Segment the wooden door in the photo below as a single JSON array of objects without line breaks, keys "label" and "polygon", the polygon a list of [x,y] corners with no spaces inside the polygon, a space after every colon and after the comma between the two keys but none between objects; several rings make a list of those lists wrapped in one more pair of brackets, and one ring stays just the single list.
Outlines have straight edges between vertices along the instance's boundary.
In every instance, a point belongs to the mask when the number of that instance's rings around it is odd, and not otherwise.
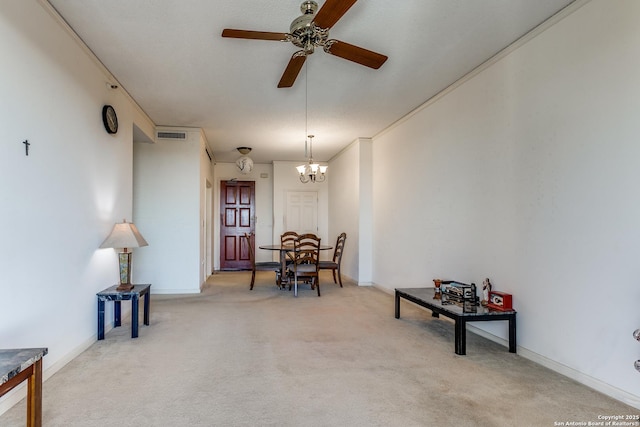
[{"label": "wooden door", "polygon": [[221,227],[220,232],[220,270],[251,270],[251,264],[246,241],[244,237],[245,233],[254,233],[255,181],[222,181],[220,196]]}]

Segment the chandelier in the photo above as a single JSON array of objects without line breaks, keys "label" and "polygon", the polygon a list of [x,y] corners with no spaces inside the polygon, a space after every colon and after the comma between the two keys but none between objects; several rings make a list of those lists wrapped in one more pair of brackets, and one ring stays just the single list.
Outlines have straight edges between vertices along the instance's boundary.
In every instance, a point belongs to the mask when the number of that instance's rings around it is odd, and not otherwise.
[{"label": "chandelier", "polygon": [[296,167],[296,168],[300,175],[300,181],[304,183],[313,182],[311,183],[319,182],[323,182],[325,179],[325,174],[328,166],[318,164],[313,162],[312,147],[312,142],[315,135],[308,135],[309,155],[308,163]]},{"label": "chandelier", "polygon": [[[308,148],[308,163],[296,167],[299,174],[300,181],[303,183],[313,183],[325,181],[326,173],[328,166],[314,163],[313,158],[313,150],[312,152],[314,134],[307,134],[305,141],[305,158],[307,155],[307,146]],[[308,76],[307,72],[308,64],[305,64],[305,133],[307,133],[308,121]]]}]

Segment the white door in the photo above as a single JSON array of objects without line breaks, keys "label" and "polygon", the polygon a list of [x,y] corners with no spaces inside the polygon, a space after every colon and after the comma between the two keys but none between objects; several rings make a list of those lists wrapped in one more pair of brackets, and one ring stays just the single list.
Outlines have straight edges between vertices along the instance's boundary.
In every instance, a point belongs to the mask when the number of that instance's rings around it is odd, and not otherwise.
[{"label": "white door", "polygon": [[294,231],[300,234],[305,233],[318,233],[318,193],[314,191],[307,192],[299,191],[288,191],[286,199],[286,213],[284,221],[284,231]]}]

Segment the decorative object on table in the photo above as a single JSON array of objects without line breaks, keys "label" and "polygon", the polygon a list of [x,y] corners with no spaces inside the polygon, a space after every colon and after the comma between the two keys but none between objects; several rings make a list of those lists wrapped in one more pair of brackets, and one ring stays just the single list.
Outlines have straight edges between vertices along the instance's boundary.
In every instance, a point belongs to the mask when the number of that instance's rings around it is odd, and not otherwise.
[{"label": "decorative object on table", "polygon": [[117,133],[118,129],[118,121],[116,113],[114,108],[110,105],[104,105],[102,110],[102,114],[103,124],[107,133],[112,134]]},{"label": "decorative object on table", "polygon": [[119,291],[129,291],[134,288],[131,282],[131,259],[132,253],[127,250],[130,248],[149,246],[133,223],[128,223],[125,218],[122,223],[116,223],[111,232],[99,248],[114,248],[123,249],[123,252],[119,252],[119,269],[120,283],[117,289]]},{"label": "decorative object on table", "polygon": [[248,174],[252,172],[254,164],[252,159],[247,155],[251,152],[252,148],[248,147],[237,147],[236,150],[242,154],[242,156],[236,160],[236,165],[241,174]]},{"label": "decorative object on table", "polygon": [[441,279],[433,279],[434,285],[434,295],[433,299],[437,300],[441,300],[441,286],[442,282]]},{"label": "decorative object on table", "polygon": [[507,293],[494,291],[489,291],[489,300],[487,306],[488,308],[501,311],[508,311],[513,310],[512,303],[512,295]]},{"label": "decorative object on table", "polygon": [[481,305],[486,307],[489,301],[489,293],[490,293],[492,289],[492,285],[490,282],[489,278],[486,278],[483,282],[483,287],[482,289],[483,297],[481,301]]},{"label": "decorative object on table", "polygon": [[476,312],[479,303],[476,293],[476,287],[475,283],[467,284],[455,281],[441,281],[441,305],[451,305],[455,304],[463,308],[463,312]]}]

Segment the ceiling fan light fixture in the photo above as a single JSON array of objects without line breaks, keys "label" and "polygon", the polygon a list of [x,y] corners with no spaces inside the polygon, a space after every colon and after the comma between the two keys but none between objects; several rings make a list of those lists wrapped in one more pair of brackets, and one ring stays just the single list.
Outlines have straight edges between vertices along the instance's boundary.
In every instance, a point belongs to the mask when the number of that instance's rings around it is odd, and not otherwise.
[{"label": "ceiling fan light fixture", "polygon": [[310,0],[306,0],[301,4],[300,9],[303,14],[311,14],[315,13],[318,8],[318,5],[316,1]]},{"label": "ceiling fan light fixture", "polygon": [[387,60],[386,56],[348,43],[340,42],[336,49],[331,49],[331,44],[335,44],[338,40],[329,40],[329,30],[349,9],[358,0],[326,0],[320,10],[316,1],[310,0],[304,0],[300,7],[303,14],[292,21],[289,33],[283,33],[230,29],[224,29],[221,37],[261,40],[284,41],[289,42],[302,49],[292,55],[278,84],[277,88],[287,88],[293,85],[307,56],[313,53],[316,47],[322,47],[326,53],[372,68],[377,69]]},{"label": "ceiling fan light fixture", "polygon": [[252,147],[238,147],[235,149],[243,155],[236,160],[236,165],[240,173],[244,174],[248,174],[252,172],[254,164],[252,159],[246,155],[252,151]]}]

